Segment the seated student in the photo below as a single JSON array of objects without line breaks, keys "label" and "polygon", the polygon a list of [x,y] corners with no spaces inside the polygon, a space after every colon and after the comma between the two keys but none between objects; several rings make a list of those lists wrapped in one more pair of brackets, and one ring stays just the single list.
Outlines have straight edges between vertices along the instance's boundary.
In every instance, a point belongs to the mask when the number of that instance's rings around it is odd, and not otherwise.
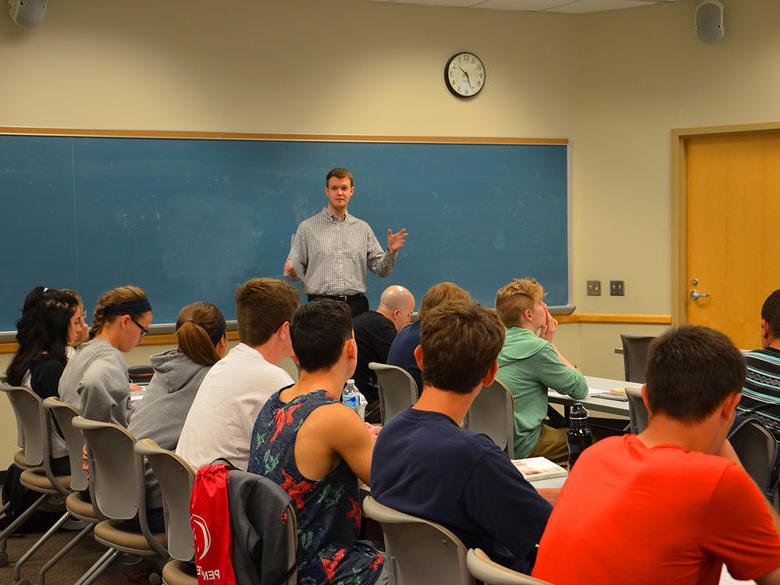
[{"label": "seated student", "polygon": [[765,584],[780,584],[780,538],[777,533],[778,517],[743,468],[726,438],[739,398],[745,374],[744,358],[725,335],[701,326],[682,326],[656,339],[650,346],[643,397],[649,413],[648,427],[641,434],[607,438],[586,449],[567,479],[543,537],[533,575],[560,585],[587,583],[678,584],[718,584],[724,562],[733,577]]},{"label": "seated student", "polygon": [[[77,339],[79,333],[78,326],[81,317],[75,297],[58,290],[39,286],[33,289],[26,297],[21,317],[17,322],[17,335],[18,349],[6,371],[8,383],[13,386],[27,386],[43,399],[58,395],[58,384],[67,363],[67,347]],[[52,431],[52,470],[55,475],[67,475],[70,470],[66,447],[63,439]]]},{"label": "seated student", "polygon": [[231,349],[206,375],[188,413],[175,451],[196,468],[223,457],[242,470],[246,470],[247,466],[252,426],[261,408],[270,395],[293,381],[288,373],[277,364],[292,354],[289,331],[289,321],[299,303],[299,295],[294,287],[280,280],[265,278],[254,278],[241,285],[236,294],[236,308],[240,343]]},{"label": "seated student", "polygon": [[58,390],[61,399],[77,407],[85,418],[127,426],[128,419],[129,385],[127,367],[122,355],[136,347],[147,333],[153,317],[151,306],[143,290],[134,286],[122,286],[103,293],[96,303],[91,331],[92,339],[82,345],[69,361],[60,380]]},{"label": "seated student", "polygon": [[[133,414],[128,425],[128,431],[138,440],[148,438],[153,440],[164,449],[175,450],[187,415],[201,383],[211,367],[226,354],[226,323],[224,317],[217,307],[207,302],[197,302],[186,306],[180,312],[176,322],[177,348],[151,356],[150,360],[154,374],[137,409]],[[147,514],[152,532],[165,532],[162,495],[154,475],[147,470]]]},{"label": "seated student", "polygon": [[780,288],[769,295],[763,304],[761,311],[761,348],[745,353],[747,373],[740,403],[737,409],[738,414],[755,416],[764,421],[773,431],[776,437],[780,436]]},{"label": "seated student", "polygon": [[506,329],[506,339],[498,357],[499,369],[496,378],[507,387],[514,397],[514,455],[518,458],[543,456],[561,465],[566,465],[568,457],[566,429],[556,429],[543,423],[548,409],[548,388],[580,400],[587,396],[588,389],[586,379],[551,343],[558,324],[549,312],[543,300],[544,290],[541,284],[530,278],[515,280],[498,290],[496,298],[496,310]]},{"label": "seated student", "polygon": [[416,404],[395,416],[379,433],[373,455],[371,479],[372,495],[381,503],[401,511],[442,524],[451,530],[469,547],[481,547],[494,560],[523,573],[529,571],[551,507],[523,477],[503,452],[487,436],[462,430],[459,426],[482,387],[492,383],[497,370],[496,358],[503,342],[504,330],[495,314],[470,301],[446,302],[426,313],[421,326],[421,345],[414,351],[424,377],[423,393]]},{"label": "seated student", "polygon": [[271,396],[261,411],[253,428],[249,469],[278,483],[291,497],[295,506],[300,547],[298,583],[333,583],[363,585],[388,582],[383,555],[369,544],[358,540],[361,521],[361,508],[356,478],[369,482],[374,433],[352,410],[340,403],[341,393],[356,364],[357,350],[352,331],[351,311],[348,305],[335,300],[316,300],[300,307],[291,321],[290,330],[296,361],[301,369],[299,382]]},{"label": "seated student", "polygon": [[470,300],[469,293],[454,283],[450,282],[441,282],[428,289],[423,298],[417,320],[400,331],[393,341],[389,350],[386,363],[403,368],[413,377],[417,385],[418,391],[422,391],[423,383],[421,373],[414,356],[414,350],[420,343],[420,323],[425,314],[443,302],[458,300]]},{"label": "seated student", "polygon": [[409,324],[411,314],[415,305],[415,299],[411,292],[402,286],[392,285],[384,290],[380,298],[380,303],[376,311],[366,311],[353,319],[353,328],[358,350],[358,361],[354,377],[357,386],[367,399],[366,418],[369,422],[379,422],[378,393],[378,386],[375,373],[367,366],[370,362],[386,363],[389,349],[398,332]]}]

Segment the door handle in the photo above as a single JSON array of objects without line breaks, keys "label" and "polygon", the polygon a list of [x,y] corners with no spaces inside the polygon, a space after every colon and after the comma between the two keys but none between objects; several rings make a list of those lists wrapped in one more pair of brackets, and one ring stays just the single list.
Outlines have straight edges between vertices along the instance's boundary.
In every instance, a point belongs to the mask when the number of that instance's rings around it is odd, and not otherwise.
[{"label": "door handle", "polygon": [[710,296],[708,293],[704,293],[695,289],[690,292],[690,298],[695,301],[696,301],[703,298],[707,298]]}]

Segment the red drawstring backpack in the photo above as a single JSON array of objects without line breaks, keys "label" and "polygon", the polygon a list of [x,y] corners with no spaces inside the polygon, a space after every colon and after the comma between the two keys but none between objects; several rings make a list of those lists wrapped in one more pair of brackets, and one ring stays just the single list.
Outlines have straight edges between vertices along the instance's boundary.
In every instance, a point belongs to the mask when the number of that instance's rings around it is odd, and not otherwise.
[{"label": "red drawstring backpack", "polygon": [[230,515],[228,500],[227,476],[232,467],[224,463],[205,465],[199,469],[194,482],[190,505],[191,519],[191,527],[193,532],[198,585],[237,585],[232,563]]}]

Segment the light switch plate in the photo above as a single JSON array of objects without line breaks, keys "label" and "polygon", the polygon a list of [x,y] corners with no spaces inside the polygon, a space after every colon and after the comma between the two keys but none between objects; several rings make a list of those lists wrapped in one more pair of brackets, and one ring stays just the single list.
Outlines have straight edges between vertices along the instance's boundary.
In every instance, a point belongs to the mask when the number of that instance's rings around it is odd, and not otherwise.
[{"label": "light switch plate", "polygon": [[601,280],[587,280],[587,296],[601,296]]},{"label": "light switch plate", "polygon": [[623,280],[610,280],[610,296],[625,296],[625,285]]}]

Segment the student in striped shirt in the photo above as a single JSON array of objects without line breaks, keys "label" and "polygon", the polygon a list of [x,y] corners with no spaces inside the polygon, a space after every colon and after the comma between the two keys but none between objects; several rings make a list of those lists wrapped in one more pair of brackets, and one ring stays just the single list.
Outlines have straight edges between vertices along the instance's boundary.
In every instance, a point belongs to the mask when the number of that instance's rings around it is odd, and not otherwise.
[{"label": "student in striped shirt", "polygon": [[747,373],[738,410],[738,414],[758,416],[772,431],[780,439],[780,289],[776,289],[765,301],[761,310],[761,331],[762,347],[745,354]]}]

